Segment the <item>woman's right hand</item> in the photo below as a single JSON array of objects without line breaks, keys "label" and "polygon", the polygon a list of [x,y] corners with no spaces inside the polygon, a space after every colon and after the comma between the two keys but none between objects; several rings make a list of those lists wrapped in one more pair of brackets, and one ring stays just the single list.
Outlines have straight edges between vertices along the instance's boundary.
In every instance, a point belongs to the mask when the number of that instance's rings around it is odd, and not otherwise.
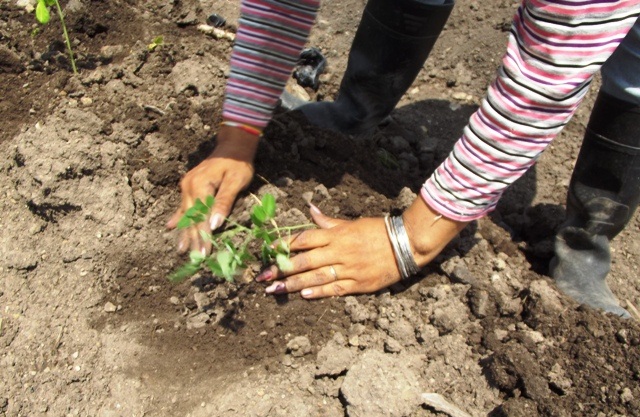
[{"label": "woman's right hand", "polygon": [[211,249],[211,244],[200,237],[200,230],[210,233],[221,226],[225,218],[229,216],[234,202],[239,192],[248,186],[254,174],[253,162],[260,138],[235,127],[227,126],[222,126],[217,136],[217,145],[209,157],[187,173],[180,182],[182,197],[180,206],[167,223],[167,228],[174,229],[183,215],[195,202],[198,198],[204,201],[207,196],[213,195],[216,199],[208,220],[181,232],[178,245],[178,252],[183,253],[190,249],[208,253]]}]

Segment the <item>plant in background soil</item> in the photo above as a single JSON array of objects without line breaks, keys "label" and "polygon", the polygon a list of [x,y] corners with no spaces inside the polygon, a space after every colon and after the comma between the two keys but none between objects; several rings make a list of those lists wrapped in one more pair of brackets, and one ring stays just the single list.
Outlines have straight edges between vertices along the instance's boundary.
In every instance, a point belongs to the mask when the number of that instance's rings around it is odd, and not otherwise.
[{"label": "plant in background soil", "polygon": [[164,43],[164,39],[163,36],[158,36],[153,39],[153,40],[147,47],[149,52],[152,52],[158,47]]},{"label": "plant in background soil", "polygon": [[41,24],[47,24],[50,20],[50,16],[49,7],[55,5],[60,19],[64,37],[74,75],[78,73],[73,52],[65,23],[64,16],[58,0],[37,0],[35,11],[36,20]]},{"label": "plant in background soil", "polygon": [[[227,219],[227,223],[232,226],[221,232],[214,235],[200,230],[201,237],[212,244],[212,254],[207,256],[198,251],[191,251],[189,255],[189,261],[172,273],[169,278],[172,282],[180,282],[205,268],[215,275],[232,283],[240,270],[247,268],[249,262],[255,261],[257,257],[253,254],[259,253],[261,259],[264,264],[275,262],[281,270],[286,271],[292,269],[289,246],[283,240],[283,234],[290,234],[292,230],[314,227],[310,224],[281,227],[275,222],[276,204],[274,196],[266,193],[261,199],[252,194],[257,203],[253,208],[250,216],[251,224],[247,227]],[[177,225],[177,229],[186,229],[205,222],[208,218],[215,201],[213,196],[208,196],[204,201],[197,199],[194,205],[187,210]]]}]

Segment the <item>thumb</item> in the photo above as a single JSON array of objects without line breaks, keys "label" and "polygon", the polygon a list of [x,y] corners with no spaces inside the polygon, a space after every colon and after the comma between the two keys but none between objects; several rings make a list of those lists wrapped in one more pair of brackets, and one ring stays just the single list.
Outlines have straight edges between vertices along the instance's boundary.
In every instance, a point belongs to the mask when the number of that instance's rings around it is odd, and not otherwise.
[{"label": "thumb", "polygon": [[313,220],[320,228],[325,229],[329,229],[339,225],[345,222],[347,220],[335,219],[337,218],[332,218],[323,214],[318,207],[310,203],[310,212]]}]

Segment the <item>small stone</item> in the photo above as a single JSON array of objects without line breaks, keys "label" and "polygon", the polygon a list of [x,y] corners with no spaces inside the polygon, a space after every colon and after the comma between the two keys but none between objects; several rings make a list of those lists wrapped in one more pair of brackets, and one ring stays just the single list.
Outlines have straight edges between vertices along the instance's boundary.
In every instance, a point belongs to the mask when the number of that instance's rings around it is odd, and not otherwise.
[{"label": "small stone", "polygon": [[495,329],[494,333],[497,340],[502,341],[503,341],[508,337],[509,333],[507,330],[501,329]]},{"label": "small stone", "polygon": [[404,186],[400,192],[397,199],[398,208],[403,211],[413,204],[417,196],[410,188]]},{"label": "small stone", "polygon": [[311,204],[314,194],[314,192],[308,191],[310,192],[305,192],[302,194],[302,198],[306,203]]},{"label": "small stone", "polygon": [[90,106],[92,103],[93,105],[93,100],[91,98],[87,97],[84,97],[80,98],[80,103],[84,106]]},{"label": "small stone", "polygon": [[289,356],[285,356],[282,360],[282,364],[285,366],[289,367],[293,365],[293,361],[291,357]]},{"label": "small stone", "polygon": [[110,302],[107,302],[104,306],[104,311],[107,312],[111,313],[112,312],[116,312],[117,310],[117,306]]},{"label": "small stone", "polygon": [[345,297],[345,312],[350,316],[352,323],[361,323],[366,321],[370,317],[370,313],[368,309],[364,306],[359,303],[356,298],[352,296]]},{"label": "small stone", "polygon": [[525,336],[532,342],[535,344],[539,344],[544,342],[546,340],[545,339],[544,335],[540,332],[532,330],[530,330],[525,332]]},{"label": "small stone", "polygon": [[292,178],[288,177],[284,176],[286,177],[281,177],[277,179],[274,183],[276,186],[281,187],[287,187],[293,185],[294,181]]},{"label": "small stone", "polygon": [[475,288],[468,291],[469,305],[470,309],[476,317],[481,319],[488,316],[491,312],[491,305],[488,292],[484,290]]},{"label": "small stone", "polygon": [[559,391],[563,394],[568,394],[573,384],[571,380],[567,378],[564,371],[560,365],[557,363],[553,365],[553,366],[548,375],[549,384],[554,388]]},{"label": "small stone", "polygon": [[196,304],[199,311],[203,311],[207,309],[207,308],[211,303],[208,297],[205,293],[198,292],[194,294],[194,300]]},{"label": "small stone", "polygon": [[453,99],[458,100],[466,100],[467,96],[467,94],[463,92],[457,92],[452,95],[452,97]]},{"label": "small stone", "polygon": [[502,271],[506,268],[506,264],[505,260],[498,258],[496,258],[492,260],[493,265],[493,269],[497,271]]},{"label": "small stone", "polygon": [[311,353],[312,349],[311,344],[309,340],[306,336],[298,336],[289,341],[287,345],[287,350],[292,356],[297,357],[301,357],[310,353]]},{"label": "small stone", "polygon": [[314,194],[322,197],[325,199],[331,199],[331,195],[329,193],[328,189],[322,184],[320,184],[314,188]]},{"label": "small stone", "polygon": [[171,298],[170,296],[169,302],[174,305],[178,305],[180,303],[180,299],[177,297],[176,296],[172,296]]},{"label": "small stone", "polygon": [[623,403],[627,403],[631,402],[634,398],[634,397],[631,390],[627,387],[626,387],[621,391],[620,395],[620,399]]},{"label": "small stone", "polygon": [[522,300],[518,298],[515,298],[506,294],[499,294],[497,298],[498,310],[502,316],[508,316],[513,317],[518,315],[522,312],[523,308]]},{"label": "small stone", "polygon": [[625,329],[620,329],[616,334],[616,338],[618,342],[625,344],[629,344],[628,333],[629,332]]},{"label": "small stone", "polygon": [[352,350],[335,342],[330,342],[318,352],[316,363],[316,376],[338,376],[348,369],[356,356]]},{"label": "small stone", "polygon": [[398,353],[402,351],[403,347],[397,340],[391,337],[389,337],[385,340],[384,344],[384,348],[385,352],[390,353]]},{"label": "small stone", "polygon": [[187,329],[198,329],[204,327],[209,322],[210,318],[208,314],[203,312],[202,312],[188,318],[187,321]]}]

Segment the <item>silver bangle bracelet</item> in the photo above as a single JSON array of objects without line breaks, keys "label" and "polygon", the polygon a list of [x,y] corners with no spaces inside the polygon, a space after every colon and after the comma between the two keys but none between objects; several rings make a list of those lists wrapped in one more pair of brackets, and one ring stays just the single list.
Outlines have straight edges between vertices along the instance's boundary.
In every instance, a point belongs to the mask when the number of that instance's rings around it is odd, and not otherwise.
[{"label": "silver bangle bracelet", "polygon": [[397,265],[402,279],[406,279],[420,271],[419,267],[416,263],[412,253],[408,235],[404,226],[402,216],[392,217],[388,215],[385,218],[385,224],[388,236],[392,246],[396,260]]}]

